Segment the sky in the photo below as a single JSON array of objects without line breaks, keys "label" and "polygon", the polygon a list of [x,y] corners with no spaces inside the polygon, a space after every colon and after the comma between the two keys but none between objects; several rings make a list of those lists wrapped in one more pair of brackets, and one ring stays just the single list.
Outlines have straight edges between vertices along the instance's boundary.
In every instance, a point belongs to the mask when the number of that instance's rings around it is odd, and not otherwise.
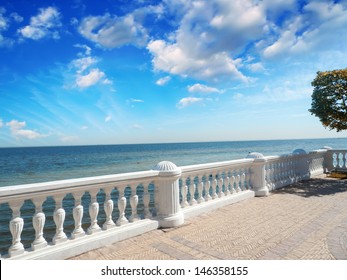
[{"label": "sky", "polygon": [[323,127],[318,118],[310,114],[312,83],[317,71],[347,68],[347,1],[243,0],[154,0],[53,1],[43,0],[31,1],[27,0],[5,1],[0,1],[0,147],[179,142],[224,141],[347,137],[347,133],[331,131]]}]

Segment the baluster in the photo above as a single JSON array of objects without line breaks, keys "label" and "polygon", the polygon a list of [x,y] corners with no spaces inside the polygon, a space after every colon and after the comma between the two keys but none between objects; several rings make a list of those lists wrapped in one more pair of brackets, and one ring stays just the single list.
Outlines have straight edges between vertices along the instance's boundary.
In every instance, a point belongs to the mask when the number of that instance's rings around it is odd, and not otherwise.
[{"label": "baluster", "polygon": [[202,181],[202,177],[200,181],[198,184],[198,193],[199,191],[198,203],[206,202],[205,201],[205,200],[203,196],[204,182]]},{"label": "baluster", "polygon": [[347,154],[345,151],[343,154],[343,159],[344,165],[343,163],[343,168],[347,168]]},{"label": "baluster", "polygon": [[337,157],[338,159],[338,167],[341,168],[342,168],[344,163],[343,160],[343,154],[341,153],[339,153]]},{"label": "baluster", "polygon": [[119,191],[119,198],[118,202],[119,216],[118,220],[116,222],[117,226],[120,226],[128,223],[128,221],[125,215],[126,203],[126,197],[124,196],[125,188],[122,189],[124,190]]},{"label": "baluster", "polygon": [[105,189],[106,196],[104,205],[104,209],[106,216],[106,220],[104,223],[102,228],[105,230],[112,228],[116,226],[112,218],[112,214],[114,209],[114,203],[111,197],[111,194],[113,190],[113,188],[107,188],[109,189]]},{"label": "baluster", "polygon": [[240,192],[243,190],[240,188],[240,184],[241,178],[239,174],[236,176],[236,192]]},{"label": "baluster", "polygon": [[246,177],[244,172],[242,172],[241,177],[241,189],[244,190],[242,191],[247,190],[246,186],[245,182],[246,184],[245,179]]},{"label": "baluster", "polygon": [[332,157],[333,167],[336,168],[338,167],[337,153],[335,152],[333,152]]},{"label": "baluster", "polygon": [[231,192],[230,190],[231,194],[232,194],[236,192],[235,187],[234,189],[235,183],[235,177],[233,174],[230,179],[231,179],[230,182],[230,186]]},{"label": "baluster", "polygon": [[220,178],[218,180],[219,192],[218,197],[224,197],[225,195],[223,191],[223,183],[224,181],[222,177],[222,174],[220,174]]},{"label": "baluster", "polygon": [[190,205],[194,205],[198,203],[197,202],[195,199],[195,194],[196,186],[194,182],[194,178],[192,178],[190,182],[189,188],[190,198],[190,202],[189,200]]},{"label": "baluster", "polygon": [[144,204],[144,218],[152,218],[152,213],[151,213],[149,208],[150,198],[150,194],[148,190],[149,189],[145,190],[145,184],[144,186],[143,202]]},{"label": "baluster", "polygon": [[226,176],[224,180],[225,189],[225,193],[226,195],[230,195],[231,194],[230,189],[230,177],[228,176],[228,172],[225,172],[225,176]]},{"label": "baluster", "polygon": [[134,222],[140,219],[138,214],[137,213],[137,208],[139,199],[137,193],[136,195],[136,191],[137,185],[130,185],[132,191],[132,195],[130,200],[131,210],[132,208],[132,213],[129,219],[130,222]]},{"label": "baluster", "polygon": [[211,184],[209,180],[209,176],[207,175],[205,175],[205,181],[204,185],[205,191],[205,201],[209,201],[213,198],[210,196],[210,192]]},{"label": "baluster", "polygon": [[21,234],[23,230],[24,225],[24,221],[21,217],[20,213],[20,209],[23,203],[22,201],[12,201],[8,203],[10,204],[9,205],[12,210],[12,219],[10,222],[9,227],[12,237],[12,244],[9,249],[9,253],[10,257],[16,256],[24,253],[24,247],[22,243],[21,242]]},{"label": "baluster", "polygon": [[62,202],[65,195],[58,195],[53,197],[56,203],[56,207],[54,212],[53,215],[53,219],[56,226],[56,233],[53,238],[52,242],[54,243],[52,244],[58,244],[66,241],[67,237],[63,230],[63,226],[65,218],[65,211],[62,206]]},{"label": "baluster", "polygon": [[93,233],[101,231],[101,229],[97,222],[97,218],[99,211],[99,204],[97,201],[97,194],[99,190],[95,189],[97,190],[93,190],[89,191],[91,198],[90,204],[89,207],[89,212],[91,223],[91,224],[87,230],[88,234],[93,234]]},{"label": "baluster", "polygon": [[246,168],[245,171],[245,176],[246,188],[250,190],[251,189],[252,189],[250,177],[250,172],[249,168]]},{"label": "baluster", "polygon": [[43,236],[43,230],[45,222],[45,215],[42,210],[42,205],[45,199],[45,198],[42,197],[38,197],[38,198],[31,199],[35,206],[35,214],[32,219],[33,225],[35,232],[35,240],[32,242],[31,246],[32,250],[35,250],[43,248],[47,246],[47,242]]},{"label": "baluster", "polygon": [[[212,184],[212,199],[214,199],[218,198],[218,196],[216,192],[217,184],[217,179],[213,179]],[[215,174],[213,174],[212,178],[215,178]]]},{"label": "baluster", "polygon": [[190,205],[189,204],[187,201],[188,185],[187,187],[186,180],[188,178],[182,177],[182,181],[180,182],[182,182],[181,191],[182,196],[181,207],[183,208]]},{"label": "baluster", "polygon": [[75,205],[73,209],[74,229],[72,233],[71,234],[71,238],[73,239],[85,236],[85,233],[82,227],[82,221],[84,210],[82,205],[81,204],[81,199],[84,194],[84,191],[78,191],[80,192],[76,192],[72,193],[73,196],[75,200]]}]

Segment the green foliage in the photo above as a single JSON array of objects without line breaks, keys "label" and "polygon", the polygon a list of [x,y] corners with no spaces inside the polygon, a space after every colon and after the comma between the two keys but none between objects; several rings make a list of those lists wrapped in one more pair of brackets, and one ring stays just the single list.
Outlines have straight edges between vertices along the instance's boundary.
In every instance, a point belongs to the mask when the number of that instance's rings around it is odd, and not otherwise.
[{"label": "green foliage", "polygon": [[347,68],[345,69],[322,72],[317,72],[317,76],[312,82],[313,90],[311,108],[309,111],[314,115],[319,118],[323,125],[325,127],[339,131],[347,129]]}]

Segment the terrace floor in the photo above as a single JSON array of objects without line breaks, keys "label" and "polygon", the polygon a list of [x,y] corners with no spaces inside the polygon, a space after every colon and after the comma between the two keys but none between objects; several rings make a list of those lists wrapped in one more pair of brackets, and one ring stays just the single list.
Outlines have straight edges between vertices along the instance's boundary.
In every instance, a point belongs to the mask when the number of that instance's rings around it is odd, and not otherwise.
[{"label": "terrace floor", "polygon": [[258,259],[287,259],[291,260],[304,259],[318,260],[341,259],[347,259],[347,180],[341,180],[325,178],[325,175],[274,191],[267,197],[254,198],[224,207],[212,212],[187,220],[183,226],[177,228],[164,230],[160,229],[151,232],[73,257],[73,260],[163,260],[171,259],[186,260],[239,259],[247,260]]}]

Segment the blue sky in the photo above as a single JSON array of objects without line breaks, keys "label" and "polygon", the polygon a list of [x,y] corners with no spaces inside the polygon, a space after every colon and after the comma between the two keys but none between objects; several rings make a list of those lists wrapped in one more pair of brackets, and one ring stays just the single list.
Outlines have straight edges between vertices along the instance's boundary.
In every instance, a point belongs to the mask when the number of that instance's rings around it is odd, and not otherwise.
[{"label": "blue sky", "polygon": [[324,128],[318,120],[308,112],[311,102],[311,82],[318,71],[347,68],[347,1],[241,0],[230,1],[226,0],[197,1],[193,0],[75,1],[18,1],[0,1],[0,147],[13,146],[30,146],[207,141],[347,137],[347,132],[337,133]]}]

